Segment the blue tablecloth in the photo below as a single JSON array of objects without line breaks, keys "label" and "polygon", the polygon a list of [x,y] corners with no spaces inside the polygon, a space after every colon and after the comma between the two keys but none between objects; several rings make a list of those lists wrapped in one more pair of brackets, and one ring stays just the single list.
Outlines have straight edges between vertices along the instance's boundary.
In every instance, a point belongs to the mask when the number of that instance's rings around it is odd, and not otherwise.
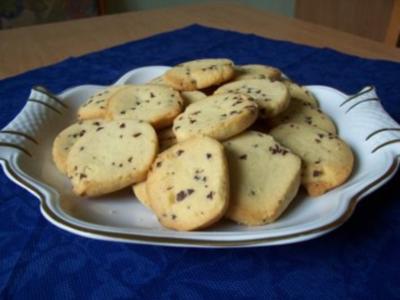
[{"label": "blue tablecloth", "polygon": [[[362,201],[352,217],[344,226],[321,238],[298,244],[250,249],[224,249],[214,250],[159,247],[107,242],[83,238],[61,230],[47,222],[40,214],[38,200],[14,184],[1,171],[0,178],[0,299],[7,299],[130,299],[134,298],[149,299],[250,299],[254,298],[275,299],[291,298],[296,299],[320,298],[325,299],[383,299],[400,298],[400,173],[382,188]],[[257,63],[275,65],[299,83],[329,85],[348,93],[355,93],[366,85],[374,84],[386,109],[399,123],[400,119],[400,64],[381,60],[370,60],[346,55],[330,49],[319,49],[281,41],[271,40],[252,35],[214,29],[195,25],[79,57],[70,58],[57,64],[28,72],[18,76],[0,81],[0,127],[5,126],[24,105],[31,87],[40,83],[56,93],[71,86],[89,83],[98,84],[109,84],[131,69],[147,65],[171,65],[187,60],[204,57],[228,57],[238,64]]]}]

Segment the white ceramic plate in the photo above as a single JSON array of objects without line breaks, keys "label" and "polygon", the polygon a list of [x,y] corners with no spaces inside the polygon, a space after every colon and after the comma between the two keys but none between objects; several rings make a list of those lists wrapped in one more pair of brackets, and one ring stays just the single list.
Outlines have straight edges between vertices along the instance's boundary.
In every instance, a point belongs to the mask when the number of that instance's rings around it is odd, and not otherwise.
[{"label": "white ceramic plate", "polygon": [[[84,199],[73,196],[68,179],[59,173],[52,162],[51,153],[52,141],[61,130],[74,122],[77,109],[89,96],[104,87],[93,85],[84,85],[68,89],[58,95],[54,95],[42,87],[34,87],[25,106],[15,119],[0,132],[0,161],[5,172],[9,178],[39,198],[41,202],[41,210],[46,219],[58,227],[83,236],[105,240],[161,245],[195,247],[248,247],[285,244],[307,240],[325,234],[343,224],[351,215],[359,200],[378,188],[390,179],[395,173],[399,165],[400,143],[400,126],[384,111],[373,87],[367,87],[355,95],[350,96],[329,87],[321,86],[307,86],[320,101],[321,109],[326,112],[335,120],[341,137],[350,144],[356,155],[356,165],[350,180],[342,186],[318,198],[311,199],[304,194],[298,195],[294,202],[278,221],[269,225],[254,227],[240,226],[228,221],[222,221],[217,225],[204,231],[190,232],[176,232],[161,227],[155,216],[135,199],[129,189],[97,199]],[[115,84],[132,83],[144,83],[164,72],[169,67],[151,66],[133,70],[121,77]]]}]

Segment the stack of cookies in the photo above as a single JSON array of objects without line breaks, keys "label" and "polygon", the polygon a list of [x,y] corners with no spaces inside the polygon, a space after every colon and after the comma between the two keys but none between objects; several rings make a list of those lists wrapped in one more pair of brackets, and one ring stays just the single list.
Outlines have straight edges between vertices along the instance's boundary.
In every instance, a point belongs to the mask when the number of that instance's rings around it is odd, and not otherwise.
[{"label": "stack of cookies", "polygon": [[251,65],[237,66],[229,59],[202,59],[183,63],[172,68],[161,76],[144,85],[126,85],[112,86],[90,97],[78,110],[78,121],[61,132],[56,138],[53,145],[53,159],[58,169],[70,178],[74,192],[80,196],[93,197],[110,193],[131,186],[138,200],[154,212],[161,224],[168,228],[176,230],[194,230],[207,227],[225,217],[238,223],[250,226],[270,223],[279,218],[295,197],[301,184],[310,196],[319,196],[344,183],[352,172],[354,158],[350,147],[337,136],[336,127],[331,118],[321,111],[317,101],[309,91],[284,77],[279,69],[263,65]]}]

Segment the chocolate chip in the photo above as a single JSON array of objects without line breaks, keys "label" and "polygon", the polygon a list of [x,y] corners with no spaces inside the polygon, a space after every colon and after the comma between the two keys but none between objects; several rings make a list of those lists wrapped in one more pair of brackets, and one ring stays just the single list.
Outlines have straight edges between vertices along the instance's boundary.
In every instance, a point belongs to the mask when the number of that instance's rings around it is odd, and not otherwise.
[{"label": "chocolate chip", "polygon": [[280,154],[284,156],[288,153],[289,153],[289,151],[280,147],[278,144],[275,144],[273,147],[269,147],[269,151],[273,154]]},{"label": "chocolate chip", "polygon": [[80,151],[83,151],[84,149],[83,145],[81,148],[80,146]]},{"label": "chocolate chip", "polygon": [[175,214],[172,214],[171,217],[174,221],[177,217]]},{"label": "chocolate chip", "polygon": [[126,127],[125,123],[121,123],[119,127],[120,128],[125,128]]},{"label": "chocolate chip", "polygon": [[98,131],[99,131],[105,128],[103,127],[99,127],[95,130]]},{"label": "chocolate chip", "polygon": [[210,191],[207,195],[206,197],[209,199],[213,199],[214,193],[213,191]]},{"label": "chocolate chip", "polygon": [[83,173],[80,173],[79,179],[82,180],[80,179],[87,178],[87,175]]},{"label": "chocolate chip", "polygon": [[183,190],[177,193],[176,196],[176,201],[183,201],[185,198],[193,193],[194,193],[194,189],[188,189],[185,191]]},{"label": "chocolate chip", "polygon": [[212,155],[211,153],[207,153],[206,155],[207,159],[209,159],[213,156]]},{"label": "chocolate chip", "polygon": [[126,114],[126,111],[124,110],[119,113],[122,115]]},{"label": "chocolate chip", "polygon": [[174,127],[174,130],[178,130],[180,127],[181,126],[178,126]]},{"label": "chocolate chip", "polygon": [[321,143],[321,140],[319,139],[315,139],[316,144],[317,143]]},{"label": "chocolate chip", "polygon": [[176,194],[176,201],[183,201],[186,197],[187,196],[186,192],[182,190],[183,191],[181,191]]},{"label": "chocolate chip", "polygon": [[135,138],[139,137],[142,133],[137,133],[133,134],[133,137]]},{"label": "chocolate chip", "polygon": [[133,157],[129,157],[128,160],[128,162],[132,162]]},{"label": "chocolate chip", "polygon": [[314,171],[313,172],[313,177],[318,177],[324,173],[321,171],[316,170]]},{"label": "chocolate chip", "polygon": [[159,167],[161,167],[162,163],[161,161],[158,161],[156,164],[157,169]]},{"label": "chocolate chip", "polygon": [[245,160],[247,159],[247,155],[245,154],[238,157],[240,158],[238,159]]},{"label": "chocolate chip", "polygon": [[180,150],[182,149],[178,150],[176,153],[178,157],[179,156],[184,153],[184,150]]},{"label": "chocolate chip", "polygon": [[150,97],[152,98],[156,97],[155,96],[153,92],[150,92]]},{"label": "chocolate chip", "polygon": [[191,119],[190,122],[190,124],[192,124],[196,122],[196,120]]}]

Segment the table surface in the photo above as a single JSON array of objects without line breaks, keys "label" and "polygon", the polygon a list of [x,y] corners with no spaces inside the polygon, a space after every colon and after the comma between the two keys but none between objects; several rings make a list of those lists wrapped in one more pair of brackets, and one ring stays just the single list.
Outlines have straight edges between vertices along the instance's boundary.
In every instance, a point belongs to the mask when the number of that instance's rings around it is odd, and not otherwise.
[{"label": "table surface", "polygon": [[380,43],[346,33],[327,28],[292,18],[272,14],[270,12],[232,3],[213,4],[193,5],[148,11],[131,12],[72,21],[48,24],[0,31],[0,79],[15,75],[31,69],[52,64],[71,56],[76,56],[117,45],[125,42],[142,38],[161,32],[175,29],[196,23],[214,27],[256,34],[265,37],[296,42],[319,47],[329,47],[347,53],[369,58],[377,58],[400,61],[400,49],[392,48]]}]

